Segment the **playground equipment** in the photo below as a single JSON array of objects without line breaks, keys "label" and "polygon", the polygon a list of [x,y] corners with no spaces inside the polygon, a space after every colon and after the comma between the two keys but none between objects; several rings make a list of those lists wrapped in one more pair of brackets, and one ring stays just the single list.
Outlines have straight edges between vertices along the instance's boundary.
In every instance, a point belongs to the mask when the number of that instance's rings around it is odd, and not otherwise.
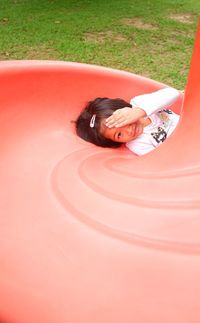
[{"label": "playground equipment", "polygon": [[200,291],[200,207],[199,190],[200,168],[199,124],[200,116],[200,28],[197,35],[184,103],[182,109],[182,96],[172,108],[181,114],[181,120],[175,132],[157,150],[139,158],[124,148],[115,150],[96,147],[82,140],[75,135],[73,120],[87,101],[97,96],[122,97],[127,100],[137,94],[153,91],[164,86],[160,83],[128,73],[84,64],[41,61],[11,61],[0,63],[0,231],[0,312],[1,322],[23,323],[189,323],[200,323]]}]

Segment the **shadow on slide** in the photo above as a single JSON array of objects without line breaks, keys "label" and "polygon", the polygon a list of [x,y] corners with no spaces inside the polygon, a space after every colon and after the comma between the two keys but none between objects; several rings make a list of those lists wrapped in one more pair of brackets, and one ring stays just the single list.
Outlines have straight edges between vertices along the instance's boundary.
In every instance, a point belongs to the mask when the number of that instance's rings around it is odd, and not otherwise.
[{"label": "shadow on slide", "polygon": [[125,148],[115,150],[96,147],[84,141],[76,136],[73,122],[87,101],[99,96],[121,97],[127,100],[134,96],[159,89],[166,85],[129,73],[85,64],[45,61],[8,61],[0,63],[0,248],[0,314],[4,322],[21,323],[154,323],[200,323],[199,309],[200,305],[200,201],[199,197],[200,169],[200,107],[200,28],[197,34],[184,102],[182,96],[171,109],[181,114],[180,124],[168,140],[153,152],[141,157],[136,156]]}]

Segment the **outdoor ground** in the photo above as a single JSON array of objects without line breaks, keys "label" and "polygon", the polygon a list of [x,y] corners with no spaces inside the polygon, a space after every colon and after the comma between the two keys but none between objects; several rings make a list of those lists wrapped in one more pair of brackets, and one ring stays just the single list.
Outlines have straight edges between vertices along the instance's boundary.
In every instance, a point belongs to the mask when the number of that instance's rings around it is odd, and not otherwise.
[{"label": "outdoor ground", "polygon": [[40,59],[74,61],[101,65],[129,71],[149,77],[180,89],[184,88],[186,83],[198,19],[200,11],[200,0],[194,0],[104,0],[49,0],[0,0],[0,60],[23,59]]}]

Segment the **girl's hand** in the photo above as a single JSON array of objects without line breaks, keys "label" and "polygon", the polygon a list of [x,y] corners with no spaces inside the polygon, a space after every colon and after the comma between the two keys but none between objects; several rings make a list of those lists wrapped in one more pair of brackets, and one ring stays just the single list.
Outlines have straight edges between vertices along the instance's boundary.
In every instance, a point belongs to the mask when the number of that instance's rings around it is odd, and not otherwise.
[{"label": "girl's hand", "polygon": [[110,128],[115,127],[121,127],[131,123],[133,123],[135,122],[142,117],[145,117],[146,115],[145,111],[144,110],[140,108],[136,108],[124,107],[124,108],[116,110],[110,117],[106,119],[106,126]]}]

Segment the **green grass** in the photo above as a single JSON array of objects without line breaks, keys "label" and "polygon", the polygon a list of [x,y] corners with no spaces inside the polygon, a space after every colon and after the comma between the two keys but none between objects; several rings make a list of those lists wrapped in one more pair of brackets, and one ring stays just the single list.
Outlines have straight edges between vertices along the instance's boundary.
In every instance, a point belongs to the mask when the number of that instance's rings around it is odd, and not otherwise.
[{"label": "green grass", "polygon": [[180,89],[185,87],[190,63],[200,7],[200,0],[144,0],[54,0],[0,0],[0,60],[17,59],[41,59],[73,61],[96,64],[129,71],[149,77]]}]

